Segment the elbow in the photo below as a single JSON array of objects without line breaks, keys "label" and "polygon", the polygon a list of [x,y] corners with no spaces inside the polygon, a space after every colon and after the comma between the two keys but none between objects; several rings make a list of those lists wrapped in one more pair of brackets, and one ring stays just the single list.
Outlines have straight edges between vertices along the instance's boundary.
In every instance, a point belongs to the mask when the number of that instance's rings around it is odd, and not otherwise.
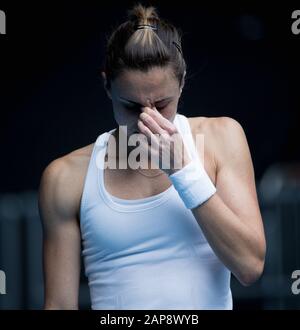
[{"label": "elbow", "polygon": [[248,261],[243,264],[242,269],[237,277],[239,281],[243,286],[247,287],[255,283],[262,275],[264,270],[266,251],[266,244],[265,240],[262,240],[262,243],[257,245],[256,253],[245,259]]},{"label": "elbow", "polygon": [[264,259],[260,259],[255,261],[256,262],[249,263],[248,267],[244,267],[244,271],[239,274],[238,279],[241,284],[246,287],[247,287],[255,283],[262,275],[264,268]]},{"label": "elbow", "polygon": [[240,283],[244,286],[247,287],[255,283],[261,276],[263,272],[263,268],[264,268],[263,264],[262,264],[259,266],[254,267],[256,268],[250,269],[242,274],[240,274],[238,278]]},{"label": "elbow", "polygon": [[258,270],[252,270],[241,276],[239,277],[239,281],[242,285],[246,287],[250,286],[256,282],[261,276],[262,275],[262,271]]}]

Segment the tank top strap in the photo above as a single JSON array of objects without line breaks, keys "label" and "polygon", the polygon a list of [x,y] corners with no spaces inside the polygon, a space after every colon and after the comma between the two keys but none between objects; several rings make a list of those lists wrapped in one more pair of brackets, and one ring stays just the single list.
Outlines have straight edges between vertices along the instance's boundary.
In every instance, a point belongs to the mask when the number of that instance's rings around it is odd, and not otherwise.
[{"label": "tank top strap", "polygon": [[186,147],[188,154],[193,160],[200,161],[196,148],[192,133],[188,119],[185,115],[180,114],[176,114],[173,124],[176,126],[183,138],[184,143]]}]

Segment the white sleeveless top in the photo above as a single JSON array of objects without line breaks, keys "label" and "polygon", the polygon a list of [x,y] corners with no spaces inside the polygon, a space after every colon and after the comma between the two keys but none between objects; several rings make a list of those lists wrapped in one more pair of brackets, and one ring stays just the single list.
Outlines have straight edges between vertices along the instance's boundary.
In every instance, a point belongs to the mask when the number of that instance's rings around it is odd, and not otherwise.
[{"label": "white sleeveless top", "polygon": [[[110,194],[104,187],[103,167],[108,138],[115,129],[98,136],[92,152],[84,185],[80,208],[80,227],[83,247],[82,254],[90,291],[91,309],[232,309],[232,296],[230,286],[230,272],[213,252],[193,214],[183,203],[173,185],[166,190],[156,195],[140,199],[131,200],[121,199]],[[198,157],[187,117],[181,114],[176,114],[174,123],[182,136],[191,158]]]}]

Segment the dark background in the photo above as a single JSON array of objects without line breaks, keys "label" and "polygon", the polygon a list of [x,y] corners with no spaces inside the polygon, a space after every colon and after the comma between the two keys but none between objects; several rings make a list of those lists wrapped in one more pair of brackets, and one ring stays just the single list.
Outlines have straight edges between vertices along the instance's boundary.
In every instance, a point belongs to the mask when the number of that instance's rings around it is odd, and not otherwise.
[{"label": "dark background", "polygon": [[[0,1],[0,9],[5,11],[7,19],[7,35],[0,35],[0,191],[2,198],[2,212],[10,204],[10,209],[15,209],[15,199],[7,201],[7,196],[23,200],[24,193],[37,191],[42,170],[53,160],[73,150],[94,142],[98,135],[115,127],[110,100],[105,95],[102,83],[97,74],[103,60],[104,45],[111,29],[126,19],[126,11],[137,1],[106,1],[16,2]],[[293,35],[291,31],[291,13],[296,9],[300,9],[300,4],[239,2],[239,4],[214,4],[207,6],[188,1],[175,3],[171,1],[139,1],[156,6],[160,15],[170,20],[183,31],[183,50],[187,65],[187,79],[178,111],[188,116],[229,116],[239,121],[245,130],[252,156],[257,183],[261,181],[265,172],[273,164],[293,164],[299,162],[299,83],[300,35]],[[236,308],[261,308],[263,297],[252,295],[253,289],[246,288],[235,300]],[[20,287],[23,297],[17,304],[3,303],[4,308],[30,308],[26,294],[26,274]],[[2,257],[9,250],[2,241]],[[278,304],[279,308],[295,307],[287,304]],[[26,262],[19,267],[21,272],[28,266]],[[0,270],[5,267],[0,262]]]}]

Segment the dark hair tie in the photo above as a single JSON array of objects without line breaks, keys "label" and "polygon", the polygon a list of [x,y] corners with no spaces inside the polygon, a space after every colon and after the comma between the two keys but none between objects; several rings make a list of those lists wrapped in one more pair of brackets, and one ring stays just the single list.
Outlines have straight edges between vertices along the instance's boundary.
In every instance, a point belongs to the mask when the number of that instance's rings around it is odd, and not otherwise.
[{"label": "dark hair tie", "polygon": [[177,42],[173,41],[172,43],[173,43],[180,53],[182,56],[182,51],[181,47]]},{"label": "dark hair tie", "polygon": [[156,29],[158,28],[153,25],[149,24],[140,24],[142,25],[138,25],[136,28],[137,30],[140,29],[145,29],[150,28],[154,30],[158,30]]}]

